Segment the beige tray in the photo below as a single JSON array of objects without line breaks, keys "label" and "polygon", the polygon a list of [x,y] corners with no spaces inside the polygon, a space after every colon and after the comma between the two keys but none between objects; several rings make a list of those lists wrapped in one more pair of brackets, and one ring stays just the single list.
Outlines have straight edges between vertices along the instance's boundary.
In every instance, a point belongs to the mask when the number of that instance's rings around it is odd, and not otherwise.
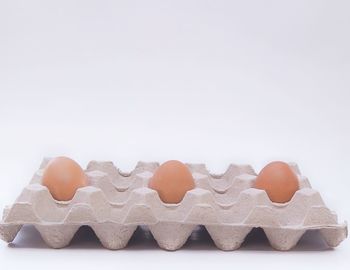
[{"label": "beige tray", "polygon": [[90,185],[78,190],[72,200],[68,202],[55,201],[46,187],[40,184],[42,173],[49,159],[44,160],[29,185],[25,188],[13,205],[4,209],[3,219],[0,223],[0,236],[4,241],[12,242],[23,224],[33,224],[46,243],[52,248],[61,248],[68,245],[80,226],[87,225],[93,229],[103,246],[109,249],[124,249],[138,225],[148,226],[152,234],[161,248],[172,250],[180,249],[197,225],[204,225],[218,248],[224,250],[234,250],[240,247],[248,233],[255,227],[263,228],[272,247],[278,250],[288,250],[295,246],[303,234],[308,230],[319,230],[328,245],[334,247],[347,237],[347,223],[338,223],[337,216],[326,207],[319,193],[312,189],[306,177],[302,176],[296,164],[289,164],[298,176],[300,187],[290,202],[283,204],[271,203],[265,191],[252,188],[256,174],[250,165],[230,165],[223,175],[211,175],[204,164],[187,164],[196,182],[196,188],[188,192],[180,204],[166,204],[161,201],[156,191],[147,187],[148,181],[159,164],[139,162],[135,169],[130,173],[122,173],[110,162],[90,162],[86,170]]}]

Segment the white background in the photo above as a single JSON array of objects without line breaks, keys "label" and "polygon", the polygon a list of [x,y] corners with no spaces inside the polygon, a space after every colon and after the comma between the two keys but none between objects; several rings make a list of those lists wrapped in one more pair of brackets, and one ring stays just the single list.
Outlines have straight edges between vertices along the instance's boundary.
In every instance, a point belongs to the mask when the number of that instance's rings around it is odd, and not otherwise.
[{"label": "white background", "polygon": [[[314,188],[320,191],[327,205],[338,213],[339,221],[350,220],[349,198],[350,128],[350,1],[295,0],[291,1],[119,1],[0,1],[0,207],[11,204],[29,180],[44,156],[68,155],[85,167],[89,160],[112,160],[124,171],[131,171],[138,160],[163,162],[168,159],[177,159],[187,162],[205,162],[212,172],[223,172],[230,162],[252,164],[257,172],[270,160],[295,161],[309,178]],[[138,269],[148,267],[164,269],[239,267],[261,269],[307,269],[349,269],[350,244],[346,239],[336,250],[327,250],[317,236],[305,237],[295,250],[288,252],[273,252],[263,235],[259,241],[252,239],[237,252],[218,251],[204,233],[199,241],[192,240],[180,251],[166,252],[157,248],[154,240],[136,236],[127,250],[113,251],[104,250],[91,233],[77,237],[70,248],[55,250],[46,248],[37,233],[26,227],[13,244],[0,243],[0,269],[84,269],[132,267]]]}]

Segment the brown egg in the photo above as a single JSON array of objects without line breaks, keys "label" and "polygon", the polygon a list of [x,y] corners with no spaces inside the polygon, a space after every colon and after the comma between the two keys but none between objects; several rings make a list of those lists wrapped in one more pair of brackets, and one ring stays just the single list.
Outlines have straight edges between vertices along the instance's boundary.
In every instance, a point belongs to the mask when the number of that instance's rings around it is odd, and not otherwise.
[{"label": "brown egg", "polygon": [[87,185],[87,178],[84,172],[80,166],[73,160],[69,158],[65,157],[56,157],[49,162],[44,171],[42,179],[42,184],[46,186],[49,190],[54,199],[61,201],[67,201],[72,199],[77,189],[83,187]]},{"label": "brown egg", "polygon": [[290,201],[294,194],[299,188],[299,184],[297,175],[293,171],[288,164],[280,161],[276,161],[270,163],[263,168],[257,177],[254,187],[258,189],[262,189],[266,191],[269,197],[272,202],[280,203],[284,203]]},{"label": "brown egg", "polygon": [[187,167],[181,161],[171,160],[164,163],[158,167],[154,174],[149,183],[149,187],[157,191],[161,200],[166,203],[179,203],[183,198],[187,192],[195,187],[195,183],[191,173]]}]

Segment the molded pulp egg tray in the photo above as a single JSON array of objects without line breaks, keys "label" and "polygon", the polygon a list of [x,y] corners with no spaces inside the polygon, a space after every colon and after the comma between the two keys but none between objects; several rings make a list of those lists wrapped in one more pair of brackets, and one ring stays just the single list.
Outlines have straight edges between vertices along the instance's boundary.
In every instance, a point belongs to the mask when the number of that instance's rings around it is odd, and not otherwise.
[{"label": "molded pulp egg tray", "polygon": [[157,192],[147,187],[149,181],[159,164],[139,162],[134,170],[128,174],[120,172],[111,162],[90,162],[85,171],[89,180],[89,186],[78,189],[73,199],[68,202],[55,201],[46,187],[40,184],[43,171],[49,159],[44,159],[39,169],[34,175],[32,180],[12,206],[4,208],[3,219],[0,224],[0,237],[7,242],[12,242],[23,225],[33,224],[49,247],[60,248],[67,246],[79,228],[84,225],[91,226],[104,247],[111,249],[123,249],[139,225],[147,226],[160,247],[170,251],[181,248],[197,225],[204,225],[218,249],[231,250],[238,249],[252,228],[259,227],[263,229],[272,247],[278,250],[288,250],[295,246],[303,234],[308,230],[319,230],[325,241],[330,247],[334,247],[347,237],[347,225],[338,223],[336,214],[328,209],[317,191],[312,189],[306,177],[302,176],[297,166],[291,163],[290,166],[298,176],[300,188],[289,202],[284,204],[272,203],[264,190],[252,188],[256,175],[251,166],[230,164],[225,174],[212,176],[203,164],[186,164],[192,173],[196,183],[196,188],[187,192],[180,204],[166,204],[161,201]]}]

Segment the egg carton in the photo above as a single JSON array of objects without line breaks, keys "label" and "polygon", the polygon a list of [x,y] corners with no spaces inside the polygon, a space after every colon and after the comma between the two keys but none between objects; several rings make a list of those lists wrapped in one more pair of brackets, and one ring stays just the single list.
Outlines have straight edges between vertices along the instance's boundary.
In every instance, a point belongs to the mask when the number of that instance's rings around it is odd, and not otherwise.
[{"label": "egg carton", "polygon": [[197,225],[204,225],[219,250],[234,250],[239,248],[247,235],[253,228],[259,227],[263,229],[272,247],[278,250],[288,250],[294,247],[307,230],[319,230],[325,241],[330,247],[334,247],[347,237],[347,223],[338,223],[336,214],[326,207],[319,193],[312,188],[307,178],[301,174],[296,164],[289,164],[298,177],[300,188],[289,202],[283,204],[271,202],[265,191],[252,188],[257,175],[251,166],[231,164],[224,174],[218,175],[211,174],[204,164],[186,164],[192,173],[196,183],[196,188],[188,192],[179,204],[168,204],[161,201],[156,191],[148,188],[148,182],[159,164],[139,162],[131,173],[123,173],[110,162],[91,161],[85,171],[89,181],[89,186],[78,189],[72,200],[67,202],[55,201],[47,188],[40,183],[48,159],[44,159],[39,169],[34,175],[30,183],[23,191],[12,206],[5,207],[0,227],[0,237],[7,242],[12,242],[23,225],[33,224],[49,247],[60,248],[67,246],[79,228],[84,225],[91,226],[104,247],[111,249],[121,249],[125,247],[138,226],[147,226],[160,247],[167,250],[175,250],[182,247]]}]

